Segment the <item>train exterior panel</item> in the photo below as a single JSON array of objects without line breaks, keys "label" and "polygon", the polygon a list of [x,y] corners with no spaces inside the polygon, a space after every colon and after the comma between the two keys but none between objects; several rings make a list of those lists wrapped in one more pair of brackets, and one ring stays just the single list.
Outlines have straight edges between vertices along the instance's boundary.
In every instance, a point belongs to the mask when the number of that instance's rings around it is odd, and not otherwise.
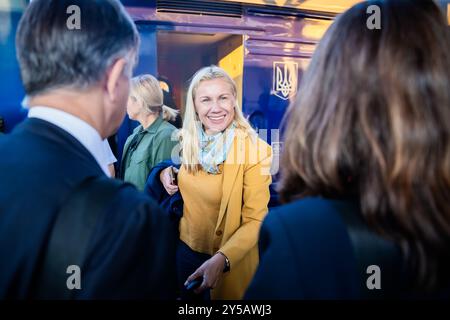
[{"label": "train exterior panel", "polygon": [[[286,6],[277,8],[276,3],[254,1],[250,3],[206,1],[164,1],[124,0],[124,4],[137,25],[142,39],[138,65],[134,74],[149,73],[161,76],[163,70],[168,79],[174,78],[177,107],[182,109],[188,79],[196,69],[208,64],[218,64],[232,75],[241,90],[240,100],[244,113],[261,133],[270,142],[278,133],[271,133],[270,129],[278,129],[285,109],[296,94],[299,81],[317,42],[332,19],[333,13],[321,13],[297,10],[291,2]],[[24,92],[21,83],[14,49],[15,31],[22,12],[26,5],[26,1],[13,1],[14,5],[7,8],[0,8],[7,19],[2,19],[1,50],[0,70],[3,75],[2,88],[0,92],[1,115],[4,119],[6,132],[11,131],[15,125],[25,117],[27,112],[22,107]],[[117,151],[119,157],[124,141],[136,124],[127,119],[119,132]],[[179,49],[173,46],[180,40],[192,45],[191,50],[166,54],[164,47]],[[202,38],[209,37],[213,40],[201,41],[194,47],[189,39]]]},{"label": "train exterior panel", "polygon": [[[297,93],[299,82],[318,41],[332,21],[335,13],[300,10],[292,6],[282,7],[258,3],[215,2],[193,1],[125,1],[128,11],[136,22],[143,39],[137,73],[148,72],[168,76],[173,79],[180,78],[179,71],[187,73],[175,85],[176,96],[182,96],[178,100],[182,110],[184,94],[189,77],[200,67],[210,64],[218,64],[230,73],[237,83],[242,92],[239,98],[244,113],[263,138],[273,145],[276,152],[281,150],[279,127],[285,110]],[[217,42],[209,41],[198,41],[197,46],[192,46],[181,59],[176,57],[174,44],[167,43],[171,38],[171,34],[178,37],[172,37],[173,41],[189,42],[190,37],[198,39],[207,36],[218,39]],[[133,125],[125,124],[119,135],[119,146]],[[228,49],[221,49],[221,44],[232,46]],[[145,39],[153,42],[150,49]],[[173,65],[173,70],[168,70],[167,65]],[[166,65],[161,65],[161,61],[166,61]],[[170,54],[174,59],[169,59]]]}]

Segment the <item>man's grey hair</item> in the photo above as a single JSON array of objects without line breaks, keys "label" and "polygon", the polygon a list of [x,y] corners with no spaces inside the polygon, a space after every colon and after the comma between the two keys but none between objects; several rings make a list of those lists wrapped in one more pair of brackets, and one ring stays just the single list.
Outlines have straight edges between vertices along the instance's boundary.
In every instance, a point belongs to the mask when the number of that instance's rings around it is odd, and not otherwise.
[{"label": "man's grey hair", "polygon": [[[139,42],[139,37],[136,26],[119,1],[115,0],[33,0],[24,13],[19,24],[16,39],[17,56],[19,61],[22,79],[27,95],[32,96],[54,89],[64,87],[83,89],[99,82],[104,76],[109,66],[116,60],[138,50]],[[66,23],[71,15],[67,9],[75,4],[80,10],[80,29],[70,29]]]}]

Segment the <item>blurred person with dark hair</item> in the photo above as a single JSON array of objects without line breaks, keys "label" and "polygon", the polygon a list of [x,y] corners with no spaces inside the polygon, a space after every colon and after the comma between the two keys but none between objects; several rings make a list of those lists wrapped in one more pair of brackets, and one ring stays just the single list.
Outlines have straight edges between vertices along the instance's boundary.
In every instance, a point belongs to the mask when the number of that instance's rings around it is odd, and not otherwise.
[{"label": "blurred person with dark hair", "polygon": [[[118,0],[34,0],[28,7],[20,21],[16,40],[17,54],[30,109],[28,118],[10,134],[0,139],[0,149],[3,155],[0,159],[0,261],[0,298],[26,299],[31,298],[71,299],[172,298],[174,294],[174,282],[175,234],[170,222],[153,201],[130,185],[108,178],[109,173],[103,145],[105,139],[115,133],[125,115],[132,69],[135,64],[139,43],[138,33],[134,24]],[[69,30],[67,9],[75,4],[82,12],[80,29]]]},{"label": "blurred person with dark hair", "polygon": [[[413,297],[449,297],[450,242],[450,37],[447,23],[434,1],[400,1],[388,0],[359,3],[338,17],[319,44],[303,80],[297,101],[291,105],[286,115],[287,123],[285,146],[281,168],[280,195],[285,205],[270,212],[263,224],[260,236],[260,265],[246,295],[247,299],[323,299]],[[381,10],[381,29],[369,29],[366,24],[368,18],[367,7],[376,4]]]},{"label": "blurred person with dark hair", "polygon": [[3,134],[5,130],[4,127],[4,120],[1,116],[0,119],[0,134]]}]

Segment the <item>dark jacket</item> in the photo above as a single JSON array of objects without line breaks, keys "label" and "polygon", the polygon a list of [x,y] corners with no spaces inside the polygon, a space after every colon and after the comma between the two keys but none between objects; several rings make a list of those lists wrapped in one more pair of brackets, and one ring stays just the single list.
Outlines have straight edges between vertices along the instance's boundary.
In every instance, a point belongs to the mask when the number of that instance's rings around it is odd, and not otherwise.
[{"label": "dark jacket", "polygon": [[180,191],[176,192],[174,195],[170,196],[164,188],[160,180],[160,175],[161,171],[170,166],[173,166],[179,169],[181,165],[176,165],[170,160],[165,160],[153,167],[150,173],[145,186],[145,192],[151,196],[159,205],[164,211],[173,221],[177,222],[181,219],[183,212],[183,200]]},{"label": "dark jacket", "polygon": [[[259,244],[260,254],[260,264],[253,280],[246,293],[246,299],[343,299],[408,297],[408,285],[411,274],[403,260],[400,248],[393,243],[382,238],[371,231],[363,221],[357,200],[351,199],[336,200],[317,198],[307,198],[271,210],[261,227]],[[381,289],[368,289],[367,282],[375,272],[366,268],[373,265],[380,267]]]},{"label": "dark jacket", "polygon": [[[34,298],[36,289],[34,285],[48,244],[48,239],[61,205],[69,196],[76,186],[86,178],[104,176],[103,171],[89,152],[76,140],[70,134],[48,122],[38,119],[27,119],[15,129],[13,133],[0,137],[0,216],[0,299],[9,298],[17,299]],[[175,245],[176,237],[169,220],[149,197],[139,192],[133,187],[128,185],[119,190],[110,203],[99,216],[86,251],[85,266],[81,274],[82,289],[76,292],[75,297],[84,299],[99,298],[103,299],[134,298],[174,298],[175,278]]]}]

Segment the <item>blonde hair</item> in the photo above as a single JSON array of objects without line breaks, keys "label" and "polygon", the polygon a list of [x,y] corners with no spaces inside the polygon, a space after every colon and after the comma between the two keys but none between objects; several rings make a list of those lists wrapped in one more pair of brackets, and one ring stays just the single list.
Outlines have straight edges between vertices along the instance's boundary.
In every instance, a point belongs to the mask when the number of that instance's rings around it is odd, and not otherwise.
[{"label": "blonde hair", "polygon": [[178,110],[168,107],[163,104],[163,93],[158,80],[150,74],[145,74],[132,78],[131,82],[130,91],[130,96],[132,97],[141,103],[145,111],[150,114],[155,114],[153,113],[162,114],[162,118],[167,121],[174,120],[179,112]]},{"label": "blonde hair", "polygon": [[184,168],[190,173],[197,173],[199,170],[199,162],[198,158],[199,148],[198,131],[197,122],[201,122],[195,110],[195,105],[194,101],[196,92],[201,82],[216,79],[222,79],[231,85],[235,103],[234,110],[235,112],[234,119],[237,128],[242,130],[256,140],[257,135],[249,123],[245,118],[240,107],[239,108],[237,97],[237,90],[236,85],[232,78],[222,69],[212,64],[211,66],[202,68],[195,73],[191,80],[187,94],[185,111],[182,129],[181,132],[181,143],[182,157],[181,162]]}]

